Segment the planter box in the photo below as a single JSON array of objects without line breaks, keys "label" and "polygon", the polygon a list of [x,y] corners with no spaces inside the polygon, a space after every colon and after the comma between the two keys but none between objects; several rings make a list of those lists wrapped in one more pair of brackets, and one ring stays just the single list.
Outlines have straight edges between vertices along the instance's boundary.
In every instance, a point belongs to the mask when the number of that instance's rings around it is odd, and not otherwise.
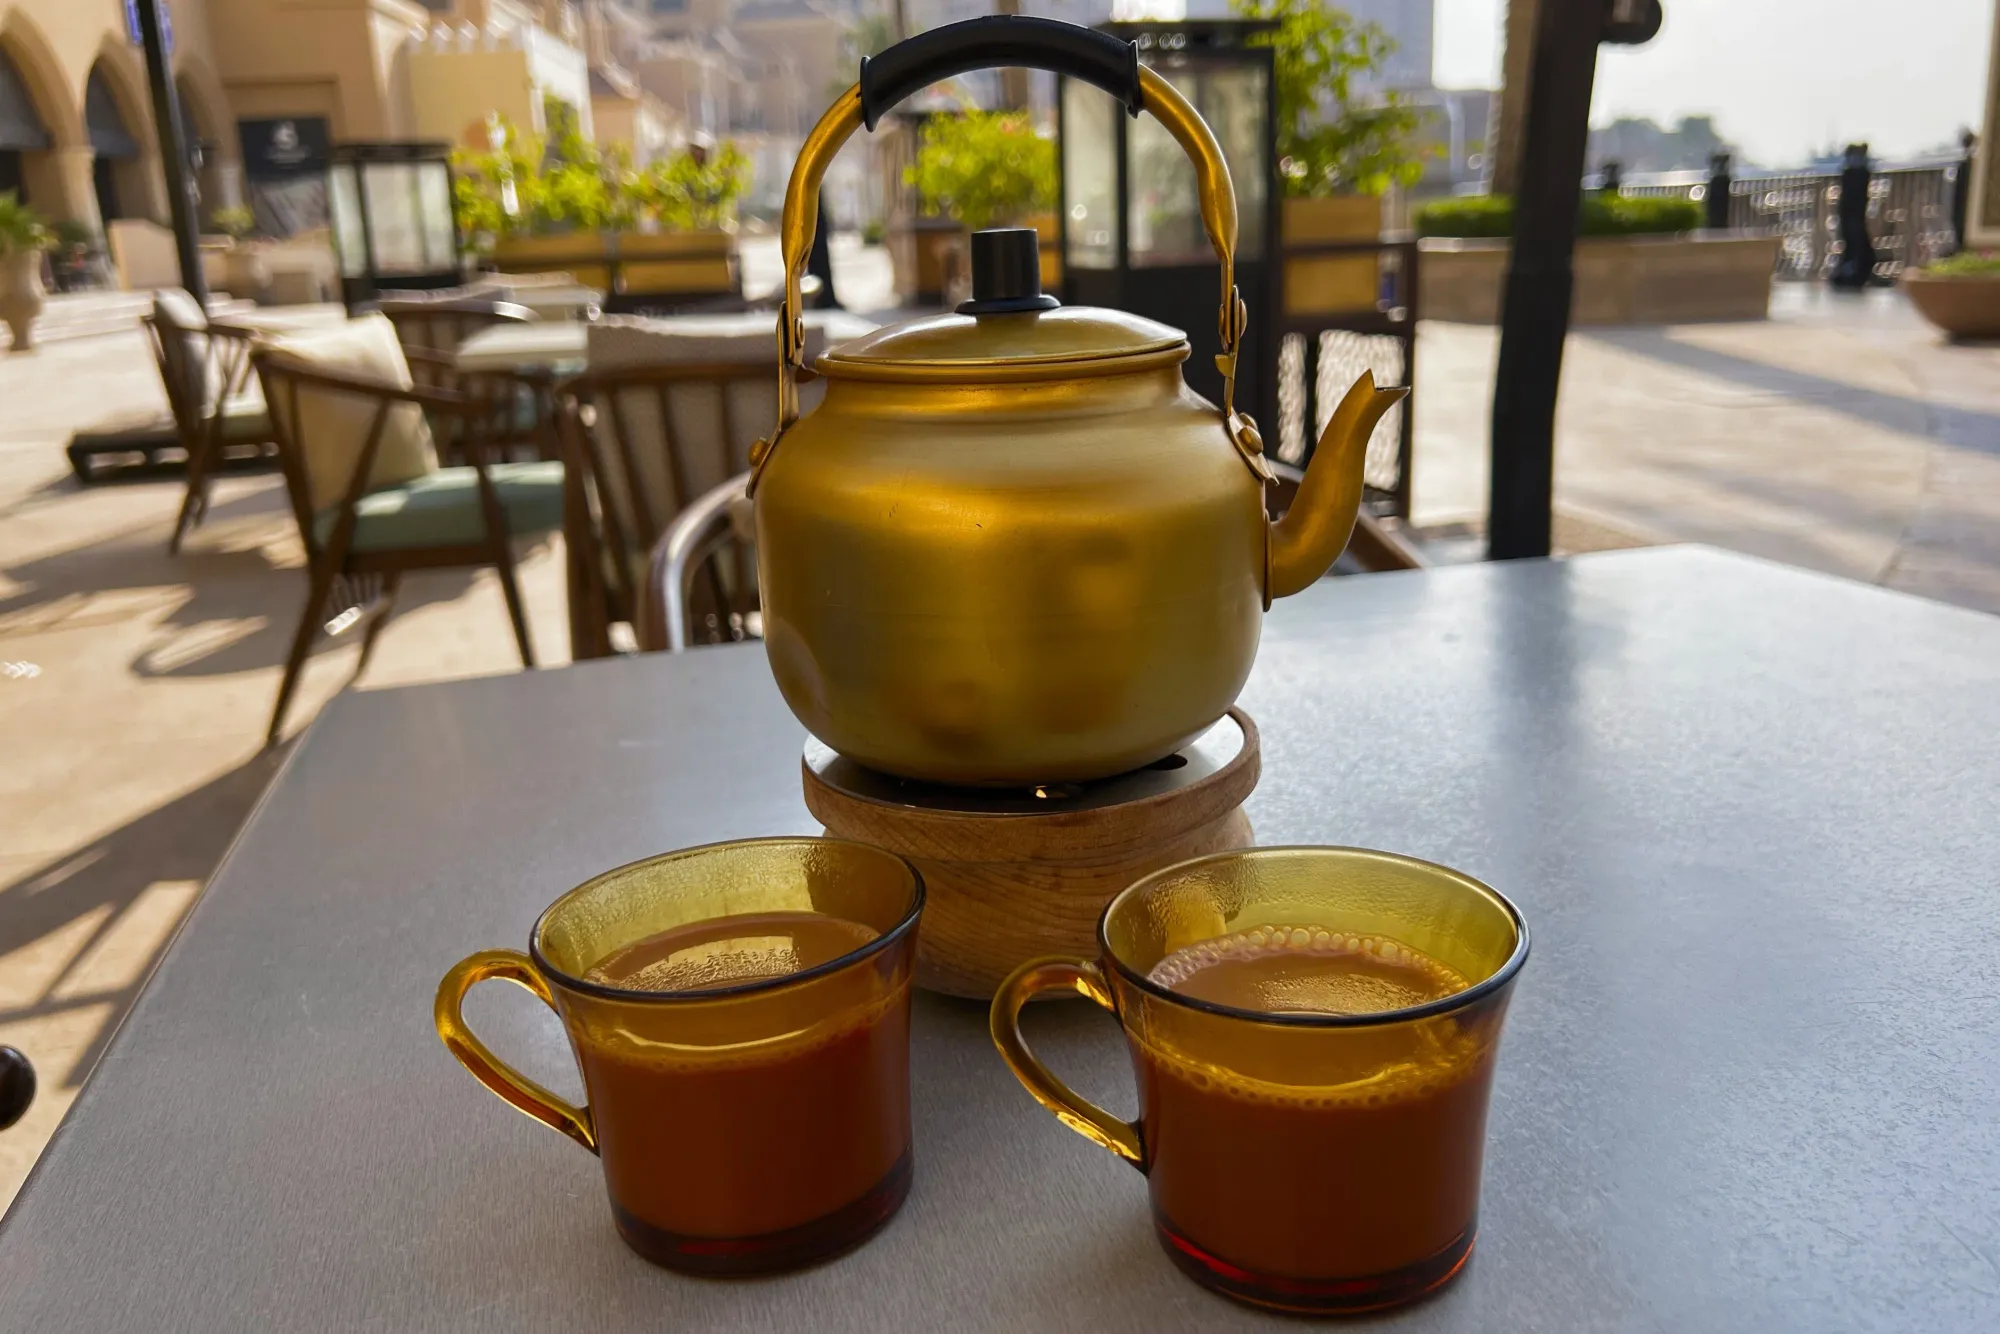
[{"label": "planter box", "polygon": [[582,286],[600,289],[614,297],[693,297],[733,295],[740,290],[733,234],[719,230],[662,233],[574,233],[566,235],[504,238],[496,242],[492,260],[503,270],[526,273],[567,272]]},{"label": "planter box", "polygon": [[[1288,316],[1333,315],[1375,310],[1379,302],[1381,271],[1379,254],[1286,256],[1283,263],[1283,312]],[[1373,196],[1337,196],[1313,199],[1284,199],[1281,217],[1281,249],[1324,242],[1378,240],[1382,229],[1382,200]]]},{"label": "planter box", "polygon": [[910,222],[893,224],[887,229],[886,242],[890,254],[895,289],[904,304],[917,305],[942,304],[947,272],[946,252],[955,246],[962,233],[950,219],[919,218]]},{"label": "planter box", "polygon": [[[1780,248],[1779,237],[1722,233],[1697,233],[1679,236],[1589,238],[1578,241],[1571,322],[1578,325],[1662,324],[1768,318],[1771,286]],[[1424,318],[1476,324],[1498,324],[1510,246],[1510,240],[1433,238],[1421,241],[1420,313]]]},{"label": "planter box", "polygon": [[[968,231],[947,219],[924,218],[912,225],[891,227],[886,237],[896,290],[906,303],[918,305],[954,305],[969,285]],[[1013,225],[1033,228],[1037,232],[1042,289],[1045,293],[1060,294],[1062,277],[1061,237],[1054,214],[1038,214]]]},{"label": "planter box", "polygon": [[1901,285],[1920,314],[1953,339],[1979,339],[2000,338],[2000,276],[1933,276],[1920,273],[1905,273]]}]

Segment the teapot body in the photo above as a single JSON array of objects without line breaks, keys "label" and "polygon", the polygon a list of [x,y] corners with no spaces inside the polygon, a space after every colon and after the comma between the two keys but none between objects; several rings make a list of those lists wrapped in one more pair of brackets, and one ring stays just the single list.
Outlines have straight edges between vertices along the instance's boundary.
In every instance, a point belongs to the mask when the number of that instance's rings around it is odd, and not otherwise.
[{"label": "teapot body", "polygon": [[1024,382],[829,377],[824,402],[794,424],[760,478],[755,499],[764,631],[771,666],[789,707],[821,741],[862,764],[897,776],[956,785],[1028,785],[1086,781],[1127,771],[1164,758],[1222,716],[1245,683],[1257,650],[1264,602],[1268,531],[1261,485],[1239,456],[1213,406],[1186,389],[1179,372],[1179,354]]}]

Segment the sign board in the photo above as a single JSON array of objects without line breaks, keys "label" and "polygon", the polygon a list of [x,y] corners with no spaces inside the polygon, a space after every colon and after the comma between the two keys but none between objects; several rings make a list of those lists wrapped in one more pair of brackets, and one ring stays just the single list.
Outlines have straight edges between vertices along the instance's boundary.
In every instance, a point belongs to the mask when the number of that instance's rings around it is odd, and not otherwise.
[{"label": "sign board", "polygon": [[294,117],[238,120],[238,129],[245,175],[252,180],[280,180],[305,175],[324,175],[330,160],[330,125],[325,117]]}]

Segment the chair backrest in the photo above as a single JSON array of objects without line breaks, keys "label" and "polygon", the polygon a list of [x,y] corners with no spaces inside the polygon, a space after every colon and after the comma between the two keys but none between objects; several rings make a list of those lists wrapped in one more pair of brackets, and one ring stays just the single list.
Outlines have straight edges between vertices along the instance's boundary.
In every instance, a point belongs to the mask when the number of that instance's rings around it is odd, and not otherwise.
[{"label": "chair backrest", "polygon": [[211,364],[212,358],[207,317],[193,297],[180,289],[164,289],[155,293],[152,313],[142,320],[151,337],[164,388],[177,429],[184,443],[195,439],[220,393]]},{"label": "chair backrest", "polygon": [[683,509],[651,551],[646,592],[634,630],[641,650],[679,652],[695,644],[729,642],[761,634],[753,513],[748,494],[749,473],[740,474],[708,492]]},{"label": "chair backrest", "polygon": [[379,311],[389,319],[405,352],[419,354],[408,358],[413,381],[422,387],[446,384],[450,372],[444,367],[427,363],[426,356],[449,358],[473,334],[498,324],[526,323],[533,317],[526,307],[489,297],[455,295],[445,299],[384,298],[378,302]]},{"label": "chair backrest", "polygon": [[252,357],[263,391],[293,510],[311,547],[314,516],[351,494],[357,471],[373,443],[373,462],[362,490],[372,490],[425,475],[438,467],[428,421],[418,403],[399,396],[413,387],[392,330],[379,317],[369,316],[327,329],[317,329],[260,341]]}]

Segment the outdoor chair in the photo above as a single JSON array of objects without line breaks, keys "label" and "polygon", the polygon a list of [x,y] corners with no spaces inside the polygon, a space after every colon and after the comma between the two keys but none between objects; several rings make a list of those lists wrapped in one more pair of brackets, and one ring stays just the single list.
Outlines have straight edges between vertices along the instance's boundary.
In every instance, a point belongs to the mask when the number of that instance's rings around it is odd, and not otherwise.
[{"label": "outdoor chair", "polygon": [[[378,309],[394,326],[416,389],[442,389],[490,401],[495,427],[487,443],[503,459],[522,457],[556,458],[552,428],[552,376],[513,371],[502,377],[462,372],[456,365],[457,350],[471,336],[491,327],[532,322],[529,308],[468,289],[453,289],[442,298],[416,293],[379,300]],[[449,463],[463,463],[455,437],[457,417],[432,422],[441,456]]]},{"label": "outdoor chair", "polygon": [[209,319],[193,296],[178,289],[167,289],[155,294],[153,313],[141,318],[151,340],[178,439],[185,457],[186,490],[169,542],[169,553],[178,553],[187,532],[206,518],[213,473],[232,455],[264,455],[275,446],[269,417],[251,382],[249,355],[253,332]]},{"label": "outdoor chair", "polygon": [[454,289],[447,297],[426,299],[423,294],[380,298],[376,306],[392,324],[407,358],[412,359],[411,372],[417,388],[452,387],[437,368],[449,366],[460,345],[474,334],[496,325],[528,322],[532,316],[527,308],[492,296],[465,295],[466,289]]},{"label": "outdoor chair", "polygon": [[[672,318],[608,317],[589,326],[587,372],[562,384],[557,417],[571,437],[571,456],[587,461],[599,559],[592,564],[605,622],[639,623],[654,550],[681,511],[749,468],[749,450],[777,424],[775,330],[763,317],[732,316]],[[806,360],[818,355],[832,335],[873,327],[816,313],[807,316]],[[814,373],[800,375],[801,407],[811,409],[823,391]]]},{"label": "outdoor chair", "polygon": [[[488,458],[493,405],[480,397],[414,385],[391,325],[376,314],[331,329],[261,342],[252,358],[271,412],[289,498],[307,554],[309,589],[275,704],[267,740],[275,745],[312,642],[331,616],[345,628],[368,615],[356,677],[365,669],[406,571],[493,566],[499,578],[523,666],[534,667],[533,651],[515,573],[511,539],[548,533],[562,524],[564,480],[561,461],[497,462]],[[432,421],[452,421],[466,464],[439,467],[430,430]]]},{"label": "outdoor chair", "polygon": [[749,474],[743,472],[709,491],[681,511],[652,549],[648,573],[647,594],[634,630],[641,651],[683,652],[690,646],[761,638],[762,628],[757,576],[753,509],[748,495]]}]

